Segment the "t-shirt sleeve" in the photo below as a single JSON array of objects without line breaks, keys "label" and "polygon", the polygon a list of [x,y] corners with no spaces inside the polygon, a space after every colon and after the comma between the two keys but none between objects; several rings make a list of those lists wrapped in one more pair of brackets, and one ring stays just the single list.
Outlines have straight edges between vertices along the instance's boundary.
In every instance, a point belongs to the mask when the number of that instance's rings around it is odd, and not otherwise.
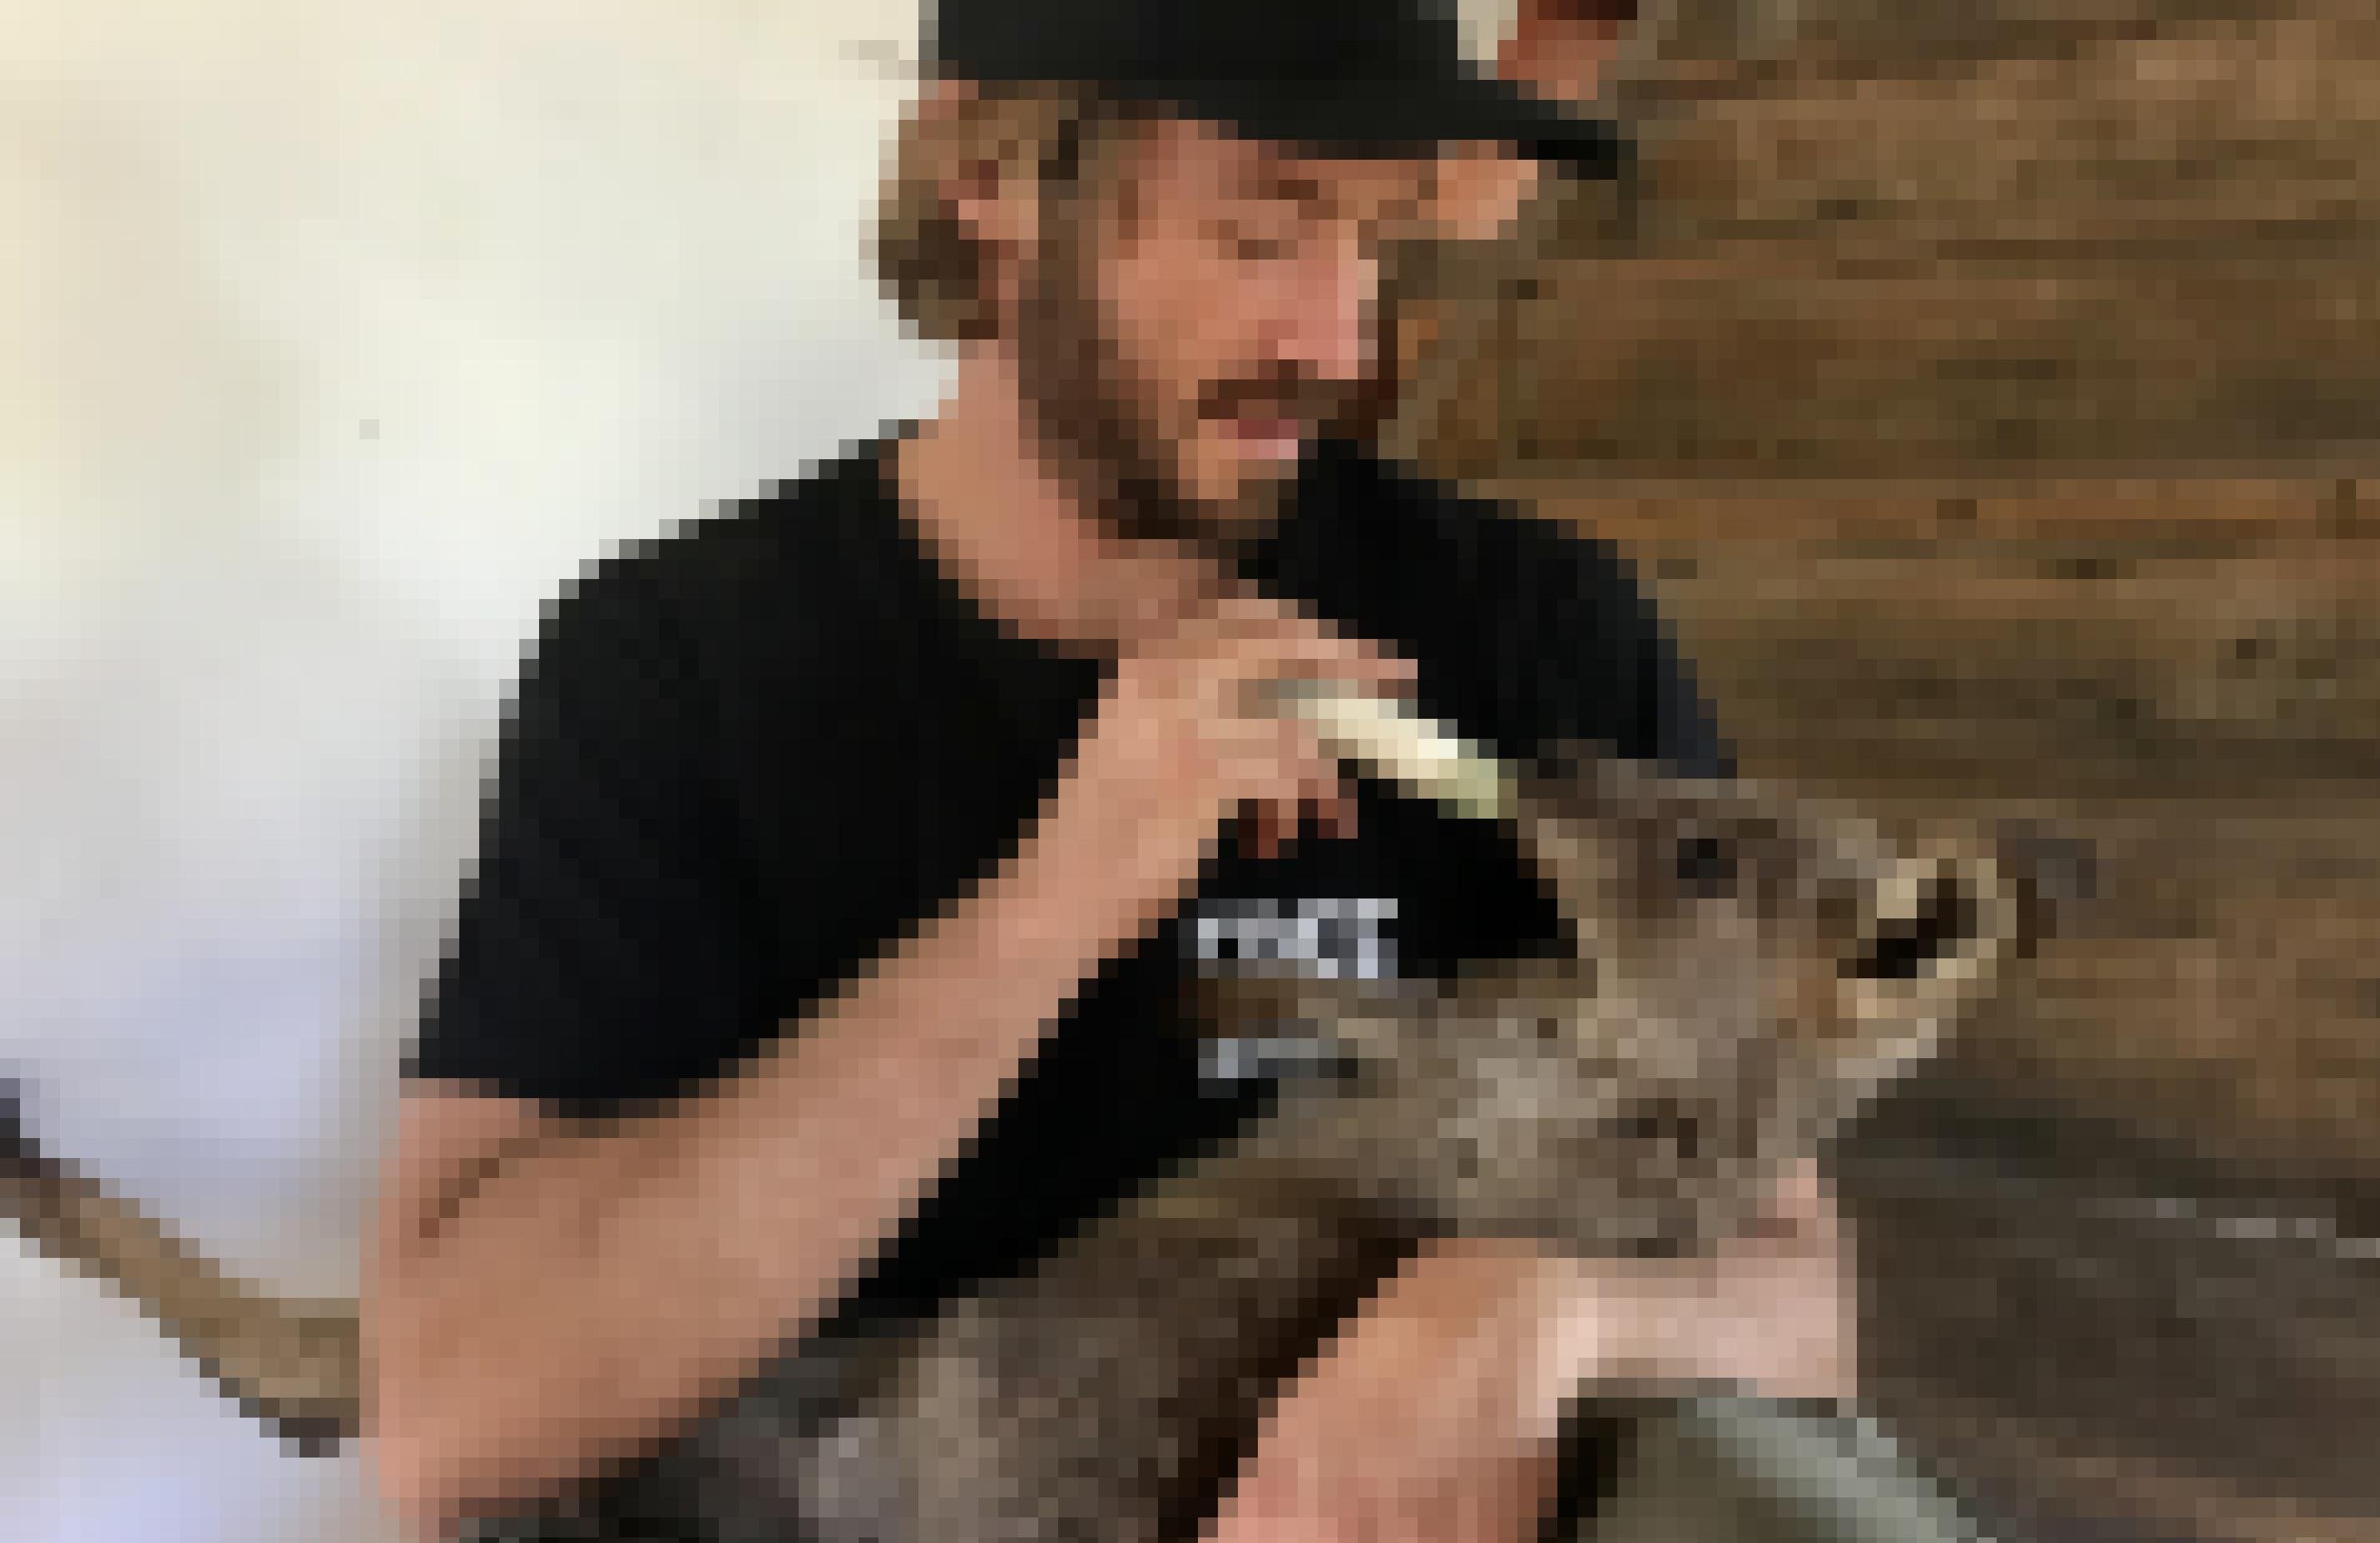
[{"label": "t-shirt sleeve", "polygon": [[1735,772],[1733,752],[1720,733],[1716,717],[1670,626],[1647,595],[1632,584],[1639,696],[1648,754],[1683,775],[1717,779],[1731,778]]},{"label": "t-shirt sleeve", "polygon": [[538,1100],[568,1117],[606,1115],[675,1093],[722,1065],[762,1031],[749,910],[725,800],[707,756],[714,732],[684,637],[674,628],[653,556],[625,553],[595,565],[551,608],[510,701],[481,804],[478,857],[466,874],[454,927],[425,1000],[422,1027],[406,1075],[462,1081],[483,1092]]},{"label": "t-shirt sleeve", "polygon": [[1575,738],[1600,741],[1629,757],[1658,761],[1679,775],[1724,779],[1734,775],[1734,758],[1673,634],[1627,560],[1607,541],[1539,528],[1543,541],[1532,541],[1524,592],[1531,596],[1530,657],[1538,673],[1535,703],[1540,744]]}]

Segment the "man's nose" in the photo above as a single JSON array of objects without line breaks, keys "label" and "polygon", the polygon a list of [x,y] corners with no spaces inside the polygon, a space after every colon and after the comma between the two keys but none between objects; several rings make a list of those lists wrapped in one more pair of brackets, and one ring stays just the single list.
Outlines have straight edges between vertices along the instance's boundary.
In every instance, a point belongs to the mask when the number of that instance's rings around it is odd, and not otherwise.
[{"label": "man's nose", "polygon": [[1364,379],[1371,367],[1378,331],[1380,265],[1377,256],[1349,240],[1299,263],[1293,282],[1283,288],[1281,310],[1276,318],[1277,356],[1309,378],[1346,384]]}]

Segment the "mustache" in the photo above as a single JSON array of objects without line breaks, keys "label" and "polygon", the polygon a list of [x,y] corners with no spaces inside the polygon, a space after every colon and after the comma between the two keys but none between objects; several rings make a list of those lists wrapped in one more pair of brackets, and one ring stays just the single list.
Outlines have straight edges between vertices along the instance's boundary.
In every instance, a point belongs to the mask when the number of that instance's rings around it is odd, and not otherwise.
[{"label": "mustache", "polygon": [[1307,378],[1269,376],[1222,383],[1204,395],[1199,407],[1200,417],[1213,420],[1243,417],[1279,418],[1314,424],[1330,422],[1346,411],[1358,386],[1321,382]]}]

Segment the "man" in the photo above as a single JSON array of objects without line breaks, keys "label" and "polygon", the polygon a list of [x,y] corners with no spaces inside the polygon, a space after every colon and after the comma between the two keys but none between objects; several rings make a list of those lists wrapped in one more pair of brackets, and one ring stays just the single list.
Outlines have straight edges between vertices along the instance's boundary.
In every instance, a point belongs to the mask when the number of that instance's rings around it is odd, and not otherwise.
[{"label": "man", "polygon": [[[389,1497],[426,1537],[599,1476],[691,1417],[790,1334],[828,1343],[900,1319],[1030,1260],[1077,1222],[1247,1116],[1263,1089],[1200,1064],[1178,1020],[1188,978],[1252,955],[1310,970],[1420,974],[1551,944],[1557,917],[1500,834],[1344,780],[1303,728],[1254,706],[1257,685],[1299,674],[1399,693],[1511,755],[1569,735],[1714,773],[1725,758],[1661,630],[1608,551],[1406,477],[1322,432],[1375,371],[1378,254],[1436,218],[1494,229],[1507,198],[1493,145],[1606,172],[1619,161],[1610,131],[1460,68],[1452,22],[1393,0],[945,0],[929,34],[938,79],[905,127],[877,254],[911,320],[962,351],[943,410],[778,491],[599,566],[551,615],[509,721],[475,873],[413,1064],[367,1293],[378,1467]],[[1521,1537],[1548,1502],[1553,1424],[1570,1392],[1602,1379],[1730,1379],[1822,1397],[1842,1391],[1848,1351],[1839,1249],[1821,1196],[1781,1202],[1779,1227],[1720,1262],[1663,1270],[1564,1263],[1514,1246],[1436,1249],[1394,1280],[1279,1410],[1215,1529],[1220,1538]]]}]

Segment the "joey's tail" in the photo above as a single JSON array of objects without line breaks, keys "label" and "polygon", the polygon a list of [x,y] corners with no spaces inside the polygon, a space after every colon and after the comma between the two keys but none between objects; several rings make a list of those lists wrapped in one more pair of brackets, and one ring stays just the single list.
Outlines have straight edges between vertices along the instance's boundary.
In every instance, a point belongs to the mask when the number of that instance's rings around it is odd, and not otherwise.
[{"label": "joey's tail", "polygon": [[131,1301],[195,1364],[202,1374],[243,1410],[309,1455],[329,1452],[355,1434],[360,1419],[360,1343],[354,1304],[338,1301],[295,1303],[237,1278],[129,1202],[44,1150],[25,1122],[20,1088],[0,1079],[0,1215],[41,1252]]}]

